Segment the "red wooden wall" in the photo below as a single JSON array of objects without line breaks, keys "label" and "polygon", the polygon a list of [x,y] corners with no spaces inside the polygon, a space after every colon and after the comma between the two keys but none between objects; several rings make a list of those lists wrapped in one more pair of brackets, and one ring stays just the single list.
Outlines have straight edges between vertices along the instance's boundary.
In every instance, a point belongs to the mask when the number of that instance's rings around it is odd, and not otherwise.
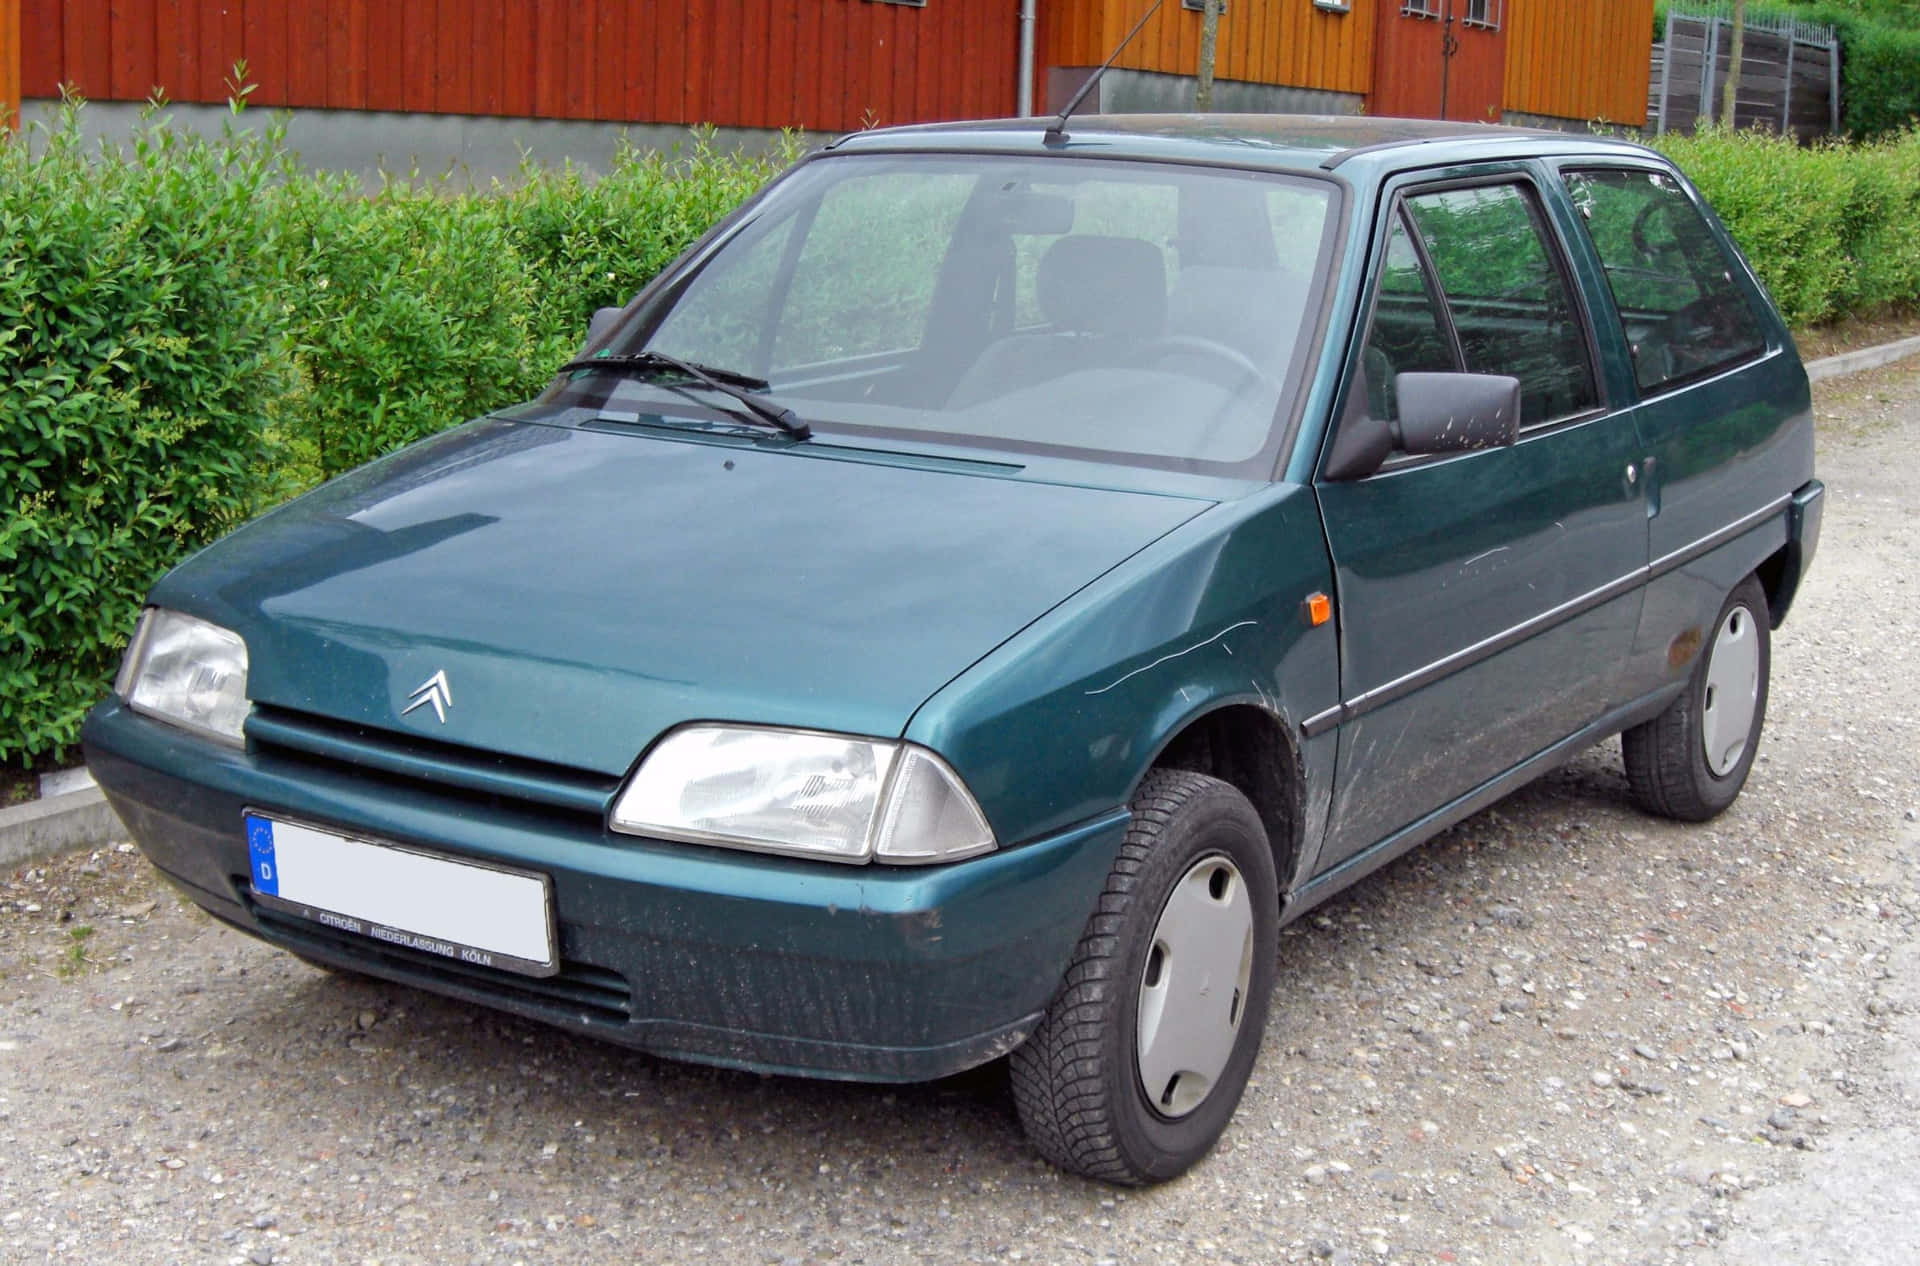
[{"label": "red wooden wall", "polygon": [[88,99],[144,100],[159,88],[172,101],[224,102],[234,61],[245,58],[257,105],[844,130],[863,125],[1011,114],[1015,104],[1018,5],[1010,0],[935,0],[923,8],[853,0],[279,0],[21,0],[23,96],[52,98],[67,83]]},{"label": "red wooden wall", "polygon": [[[1440,0],[1439,13],[1452,21],[1402,14],[1401,5],[1390,0],[1379,7],[1373,87],[1366,105],[1369,114],[1492,122],[1500,121],[1507,41],[1506,23],[1495,29],[1467,25],[1460,20],[1468,8],[1464,0]],[[1442,52],[1449,35],[1454,42],[1451,57]],[[1511,0],[1506,9],[1524,8],[1526,0]]]},{"label": "red wooden wall", "polygon": [[20,100],[19,0],[0,0],[0,131],[17,126]]}]

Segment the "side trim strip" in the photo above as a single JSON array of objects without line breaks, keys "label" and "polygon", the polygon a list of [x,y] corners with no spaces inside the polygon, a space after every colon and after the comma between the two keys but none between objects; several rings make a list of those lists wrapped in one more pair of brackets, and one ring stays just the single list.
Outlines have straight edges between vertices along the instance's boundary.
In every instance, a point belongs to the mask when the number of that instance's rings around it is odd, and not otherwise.
[{"label": "side trim strip", "polygon": [[1331,707],[1304,720],[1302,730],[1304,737],[1314,737],[1325,732],[1343,720],[1344,704],[1336,704]]},{"label": "side trim strip", "polygon": [[1489,637],[1358,695],[1305,720],[1302,733],[1311,738],[1481,662],[1537,634],[1602,605],[1733,540],[1786,510],[1794,499],[1790,493],[1745,516],[1624,575]]},{"label": "side trim strip", "polygon": [[1648,570],[1649,579],[1663,575],[1739,536],[1789,507],[1794,499],[1794,493],[1780,496],[1765,506],[1718,530],[1652,561]]}]

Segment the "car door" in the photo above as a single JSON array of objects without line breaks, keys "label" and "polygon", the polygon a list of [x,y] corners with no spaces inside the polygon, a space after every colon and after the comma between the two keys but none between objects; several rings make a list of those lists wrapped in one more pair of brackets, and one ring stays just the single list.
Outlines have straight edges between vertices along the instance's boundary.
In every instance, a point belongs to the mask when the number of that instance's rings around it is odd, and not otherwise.
[{"label": "car door", "polygon": [[1347,419],[1359,391],[1374,418],[1396,416],[1396,375],[1410,371],[1510,374],[1521,382],[1522,430],[1514,445],[1432,457],[1396,455],[1365,477],[1315,481],[1336,573],[1342,704],[1331,721],[1339,726],[1336,786],[1318,870],[1361,863],[1370,848],[1390,856],[1392,844],[1437,812],[1590,724],[1617,704],[1615,678],[1637,622],[1647,545],[1646,513],[1633,470],[1637,442],[1630,413],[1608,408],[1590,319],[1531,167],[1513,166],[1472,180],[1389,188],[1379,223],[1364,337],[1349,368]]}]

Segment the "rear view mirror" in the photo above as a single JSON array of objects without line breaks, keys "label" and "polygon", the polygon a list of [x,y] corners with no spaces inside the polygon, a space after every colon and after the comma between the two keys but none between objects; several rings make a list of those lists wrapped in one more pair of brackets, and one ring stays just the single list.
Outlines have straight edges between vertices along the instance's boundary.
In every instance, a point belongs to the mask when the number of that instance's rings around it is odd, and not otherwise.
[{"label": "rear view mirror", "polygon": [[1075,218],[1075,205],[1072,199],[1063,195],[1041,193],[1023,187],[998,193],[990,204],[990,214],[1000,227],[1013,235],[1057,236],[1067,234],[1072,230]]},{"label": "rear view mirror", "polygon": [[1515,444],[1519,433],[1520,407],[1520,380],[1510,376],[1456,373],[1406,372],[1395,376],[1395,393],[1398,409],[1398,447],[1406,453],[1418,455],[1449,453]]}]

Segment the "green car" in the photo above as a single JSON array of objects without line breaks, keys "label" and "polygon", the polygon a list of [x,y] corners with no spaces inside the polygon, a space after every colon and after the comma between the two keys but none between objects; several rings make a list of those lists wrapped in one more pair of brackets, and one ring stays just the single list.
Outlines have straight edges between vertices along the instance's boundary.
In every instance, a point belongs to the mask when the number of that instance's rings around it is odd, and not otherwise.
[{"label": "green car", "polygon": [[198,554],[156,585],[113,692],[86,723],[87,762],[152,863],[212,916],[315,962],[410,984],[683,1060],[809,1076],[909,1082],[1004,1058],[1034,1146],[1065,1169],[1122,1184],[1168,1179],[1200,1159],[1226,1128],[1261,1047],[1284,922],[1586,747],[1620,733],[1633,796],[1656,814],[1704,820],[1738,795],[1761,739],[1770,644],[1816,547],[1821,509],[1806,375],[1778,313],[1699,195],[1663,157],[1625,142],[1481,126],[1371,119],[1128,116],[867,131],[814,153],[717,227],[622,310],[601,313],[584,350],[535,401],[467,423],[333,481]]}]

